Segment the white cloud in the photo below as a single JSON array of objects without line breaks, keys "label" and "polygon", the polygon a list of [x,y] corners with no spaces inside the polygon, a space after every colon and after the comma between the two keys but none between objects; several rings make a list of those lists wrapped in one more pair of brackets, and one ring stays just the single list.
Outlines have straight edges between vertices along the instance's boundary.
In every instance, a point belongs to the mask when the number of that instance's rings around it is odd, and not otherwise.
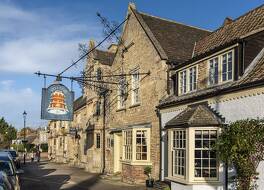
[{"label": "white cloud", "polygon": [[24,39],[16,41],[7,42],[0,46],[0,61],[1,59],[0,67],[0,71],[6,72],[10,72],[31,73],[38,71],[53,73],[56,73],[64,68],[72,62],[69,61],[78,56],[78,52],[77,51],[78,47],[78,43],[82,41],[75,40],[61,41],[62,40],[55,41],[51,41],[47,40],[45,41],[34,39]]},{"label": "white cloud", "polygon": [[[4,116],[7,121],[13,125],[18,128],[22,128],[23,120],[22,113],[25,109],[28,113],[28,122],[27,122],[29,126],[37,126],[41,124],[46,122],[42,122],[38,119],[36,118],[40,118],[40,95],[36,93],[29,87],[18,89],[14,86],[16,85],[12,85],[8,87],[10,88],[5,88],[1,85],[0,92],[0,116]],[[12,80],[8,80],[4,81],[0,82],[2,84],[8,84],[10,83],[6,81],[10,81]],[[14,84],[14,81],[12,81],[12,84]]]},{"label": "white cloud", "polygon": [[16,20],[33,21],[35,20],[35,16],[30,13],[17,8],[13,6],[3,5],[5,4],[0,4],[0,19],[9,19]]},{"label": "white cloud", "polygon": [[38,71],[53,73],[57,73],[67,66],[71,64],[71,60],[76,60],[79,54],[78,49],[78,43],[88,42],[88,34],[98,34],[102,27],[91,22],[81,23],[68,21],[67,19],[63,20],[54,18],[47,14],[25,10],[14,6],[0,3],[0,35],[2,39],[0,37],[0,72],[27,73],[32,73]]}]

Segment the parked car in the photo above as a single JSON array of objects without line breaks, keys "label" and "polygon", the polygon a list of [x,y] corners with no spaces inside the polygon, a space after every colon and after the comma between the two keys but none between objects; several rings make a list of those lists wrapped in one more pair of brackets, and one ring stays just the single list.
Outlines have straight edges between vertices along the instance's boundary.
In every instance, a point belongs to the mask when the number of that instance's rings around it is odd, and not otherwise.
[{"label": "parked car", "polygon": [[18,175],[24,172],[22,171],[24,170],[17,170],[13,161],[13,158],[11,157],[9,152],[0,152],[0,171],[4,171],[7,174],[8,178],[9,181],[12,186],[12,189],[15,190],[20,190],[19,176]]},{"label": "parked car", "polygon": [[11,149],[3,149],[1,150],[0,151],[1,152],[9,152],[12,157],[13,160],[17,168],[20,168],[21,164],[20,158],[19,157],[16,151]]},{"label": "parked car", "polygon": [[0,171],[0,190],[13,190],[13,188],[10,182],[9,181],[8,176],[4,171]]}]

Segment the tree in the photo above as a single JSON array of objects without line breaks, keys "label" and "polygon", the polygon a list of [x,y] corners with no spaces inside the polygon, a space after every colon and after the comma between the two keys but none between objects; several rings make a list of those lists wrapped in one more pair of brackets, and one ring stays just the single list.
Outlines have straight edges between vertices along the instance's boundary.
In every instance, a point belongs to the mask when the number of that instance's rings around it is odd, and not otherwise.
[{"label": "tree", "polygon": [[221,134],[216,143],[215,148],[217,152],[220,159],[221,160],[228,163],[230,165],[232,164],[235,168],[237,173],[236,180],[236,185],[238,190],[248,190],[253,188],[251,187],[253,179],[256,179],[257,175],[257,168],[260,162],[264,160],[264,125],[263,120],[255,119],[248,119],[246,120],[240,120],[232,123],[228,125],[224,126]]},{"label": "tree", "polygon": [[2,141],[0,145],[2,149],[3,148],[9,147],[9,144],[10,146],[12,140],[15,139],[16,139],[17,131],[13,126],[7,123],[3,117],[0,120],[0,133],[3,137],[3,143]]}]

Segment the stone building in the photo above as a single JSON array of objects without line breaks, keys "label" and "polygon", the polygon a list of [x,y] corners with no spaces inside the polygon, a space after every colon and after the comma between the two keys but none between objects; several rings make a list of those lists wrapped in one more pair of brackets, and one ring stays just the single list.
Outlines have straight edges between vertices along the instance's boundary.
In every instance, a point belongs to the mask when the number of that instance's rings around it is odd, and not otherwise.
[{"label": "stone building", "polygon": [[[162,138],[161,145],[162,149],[161,164],[161,179],[170,181],[173,190],[180,189],[188,190],[205,189],[203,190],[223,189],[227,185],[231,185],[225,179],[234,175],[233,171],[224,167],[222,163],[217,160],[216,155],[211,146],[215,142],[220,130],[220,125],[243,119],[264,117],[264,29],[264,7],[263,5],[243,15],[234,20],[228,18],[221,27],[212,33],[193,44],[194,49],[192,59],[175,64],[171,72],[174,83],[170,96],[162,99],[158,107],[161,121]],[[258,186],[259,190],[264,188],[264,182],[263,163],[261,163],[258,169],[259,175]],[[227,169],[228,176],[225,175]]]},{"label": "stone building", "polygon": [[[61,149],[57,142],[63,136],[62,132],[54,126],[55,122],[50,123],[52,129],[55,133],[50,134],[51,154],[55,156],[56,161],[58,157],[66,157],[61,151],[66,150],[67,157],[61,161],[67,160],[71,164],[86,168],[89,171],[94,172],[121,173],[123,181],[135,183],[142,182],[146,179],[144,172],[144,166],[151,166],[153,170],[153,177],[158,180],[160,176],[160,137],[159,118],[156,109],[160,99],[168,96],[172,82],[169,73],[171,65],[184,61],[191,58],[193,51],[193,44],[200,39],[211,33],[205,30],[142,13],[137,10],[134,4],[129,4],[125,22],[121,36],[121,42],[117,45],[112,44],[106,51],[96,49],[89,56],[85,70],[86,82],[83,97],[85,100],[81,107],[74,111],[74,121],[70,122],[71,128],[77,135],[73,138],[66,137],[69,140],[61,141],[68,145]],[[94,47],[94,43],[90,41],[90,49]]]},{"label": "stone building", "polygon": [[109,96],[111,102],[109,115],[107,115],[106,126],[107,133],[105,139],[107,147],[106,152],[106,171],[111,173],[120,171],[123,181],[132,182],[132,183],[143,182],[146,178],[144,171],[144,166],[151,166],[153,171],[152,174],[155,179],[159,179],[160,163],[160,136],[159,119],[157,115],[156,108],[160,99],[167,96],[169,82],[168,73],[171,63],[178,62],[191,58],[192,52],[192,45],[199,39],[209,34],[208,31],[153,16],[137,11],[134,4],[130,4],[128,8],[127,15],[128,19],[125,24],[121,35],[122,41],[118,46],[111,69],[114,76],[120,74],[119,78],[115,77],[119,84],[116,88],[112,90]]}]

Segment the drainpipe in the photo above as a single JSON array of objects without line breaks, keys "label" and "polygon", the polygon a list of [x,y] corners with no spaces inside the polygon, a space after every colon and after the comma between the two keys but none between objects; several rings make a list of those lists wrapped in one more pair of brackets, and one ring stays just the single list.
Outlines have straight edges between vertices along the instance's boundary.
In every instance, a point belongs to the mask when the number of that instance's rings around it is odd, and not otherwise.
[{"label": "drainpipe", "polygon": [[106,95],[107,91],[106,90],[103,94],[103,150],[102,155],[103,159],[101,160],[103,160],[102,165],[102,172],[104,175],[105,171],[106,160],[105,155],[105,131],[106,125],[105,127],[106,123]]},{"label": "drainpipe", "polygon": [[161,117],[160,111],[157,107],[156,112],[156,113],[158,117],[159,123],[159,127],[160,143],[160,171],[159,180],[161,181],[165,180],[163,178],[164,167],[163,166],[163,157],[162,152],[163,148],[162,133]]}]

